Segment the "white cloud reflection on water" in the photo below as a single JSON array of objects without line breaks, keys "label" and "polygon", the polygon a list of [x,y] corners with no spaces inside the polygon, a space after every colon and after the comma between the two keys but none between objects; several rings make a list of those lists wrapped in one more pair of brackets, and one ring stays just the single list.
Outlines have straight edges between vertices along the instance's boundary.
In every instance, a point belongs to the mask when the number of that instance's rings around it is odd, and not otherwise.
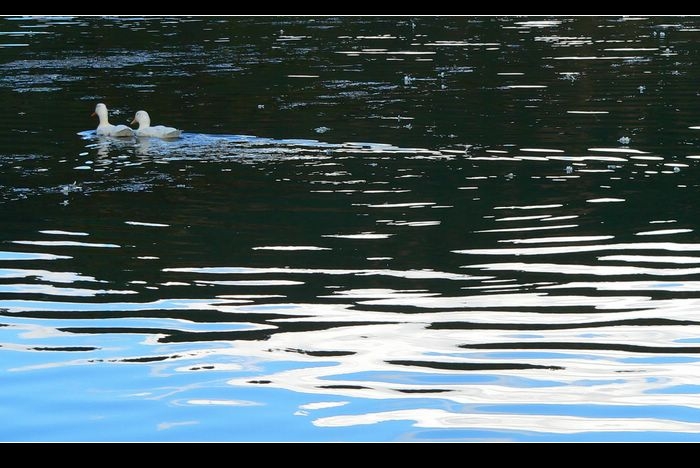
[{"label": "white cloud reflection on water", "polygon": [[[565,434],[604,431],[654,431],[697,432],[697,422],[645,416],[645,408],[672,406],[700,409],[700,395],[673,390],[696,382],[691,370],[700,360],[695,351],[666,354],[615,350],[613,345],[671,348],[694,339],[700,341],[700,326],[604,326],[617,320],[661,317],[678,319],[694,317],[698,302],[692,299],[681,309],[679,302],[625,297],[548,296],[544,294],[507,294],[448,298],[415,291],[360,289],[339,291],[329,297],[357,301],[355,307],[348,304],[278,304],[227,305],[214,300],[208,306],[230,313],[278,313],[290,317],[270,319],[270,324],[335,322],[335,328],[272,334],[266,341],[160,343],[155,336],[139,345],[130,342],[131,356],[145,357],[170,349],[171,358],[158,364],[161,373],[191,373],[200,368],[235,374],[226,380],[234,388],[259,388],[261,380],[274,388],[328,400],[329,396],[346,399],[347,405],[315,405],[290,411],[289,415],[309,416],[317,427],[343,427],[406,420],[416,427],[548,432]],[[102,337],[109,336],[109,326],[138,328],[155,327],[208,331],[232,329],[231,324],[175,324],[172,319],[126,319],[90,320],[41,321],[53,331],[62,326],[106,326]],[[512,330],[492,328],[438,329],[441,323],[578,325],[571,329]],[[541,406],[574,405],[580,408],[610,406],[609,416],[578,417],[564,414],[537,414]],[[236,407],[240,399],[210,398],[187,398],[187,388],[175,394],[196,406]],[[624,301],[625,311],[552,314],[559,307],[570,305],[617,308]],[[535,414],[503,413],[470,405],[521,405]],[[363,310],[367,305],[414,305],[416,313]],[[400,410],[377,409],[368,412],[369,401],[404,401]],[[461,411],[424,407],[426,399],[465,405]],[[128,357],[115,348],[106,348],[90,358],[100,356],[101,362]],[[87,366],[88,359],[59,360],[53,366]],[[640,417],[619,417],[620,407],[639,407]],[[472,370],[429,367],[431,366],[476,364]],[[507,344],[532,343],[537,349],[509,349]],[[575,343],[596,343],[602,348],[578,350]],[[315,351],[342,351],[348,355],[316,356]],[[536,306],[542,313],[507,309],[525,306]],[[21,366],[14,371],[50,368],[47,362],[40,366]],[[512,364],[527,364],[531,368],[499,370]],[[284,361],[291,363],[278,371],[271,365]],[[421,312],[421,310],[446,308],[455,307],[452,311]],[[492,343],[507,345],[493,349],[478,346]],[[56,344],[56,334],[45,334],[45,338]],[[250,403],[267,404],[264,396]],[[548,350],[541,344],[562,345]],[[74,346],[77,334],[68,337]],[[32,320],[17,318],[18,323]]]},{"label": "white cloud reflection on water", "polygon": [[700,423],[684,422],[669,420],[646,418],[591,418],[549,415],[485,414],[473,413],[464,414],[435,409],[417,409],[364,414],[336,416],[319,418],[312,421],[316,426],[330,427],[375,424],[388,421],[399,420],[413,421],[413,426],[424,428],[437,428],[540,432],[567,434],[586,432],[649,432],[653,431],[696,432],[700,431]]}]

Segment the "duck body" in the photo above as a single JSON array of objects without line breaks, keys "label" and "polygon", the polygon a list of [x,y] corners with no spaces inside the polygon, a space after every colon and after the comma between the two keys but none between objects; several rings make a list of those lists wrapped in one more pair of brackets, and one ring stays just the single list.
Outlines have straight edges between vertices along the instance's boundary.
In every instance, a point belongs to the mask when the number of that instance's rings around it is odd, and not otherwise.
[{"label": "duck body", "polygon": [[139,128],[136,130],[134,132],[136,136],[145,137],[154,137],[167,139],[170,138],[178,138],[182,135],[182,131],[176,128],[159,125],[155,126],[151,126],[144,128]]},{"label": "duck body", "polygon": [[141,137],[152,137],[166,139],[178,138],[183,134],[181,130],[171,127],[161,125],[151,126],[150,123],[150,117],[146,111],[141,110],[136,113],[134,118],[130,124],[138,123],[139,127],[134,132],[135,135]]},{"label": "duck body", "polygon": [[134,135],[134,131],[129,127],[125,125],[114,125],[109,123],[108,118],[108,111],[106,105],[102,103],[98,103],[95,108],[95,110],[92,115],[99,117],[99,123],[95,133],[100,136],[125,137],[131,137]]},{"label": "duck body", "polygon": [[134,132],[131,128],[127,126],[122,124],[118,125],[107,124],[98,126],[96,134],[100,136],[125,137],[130,137],[134,136]]}]

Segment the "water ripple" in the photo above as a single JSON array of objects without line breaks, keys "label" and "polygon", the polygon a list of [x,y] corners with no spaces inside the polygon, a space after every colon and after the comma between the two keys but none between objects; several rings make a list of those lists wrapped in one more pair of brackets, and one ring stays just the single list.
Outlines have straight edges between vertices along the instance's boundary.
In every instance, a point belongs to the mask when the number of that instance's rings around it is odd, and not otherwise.
[{"label": "water ripple", "polygon": [[[693,369],[700,361],[700,254],[692,192],[697,188],[696,119],[688,98],[697,94],[696,19],[679,17],[671,24],[654,17],[524,19],[515,17],[379,17],[375,18],[4,17],[0,89],[7,109],[0,146],[0,203],[5,221],[0,256],[0,350],[4,358],[0,399],[14,402],[3,410],[2,440],[489,440],[698,440],[700,405]],[[178,140],[97,137],[89,112],[100,101],[109,103],[113,123],[124,123],[142,102],[159,118],[186,130]]]}]

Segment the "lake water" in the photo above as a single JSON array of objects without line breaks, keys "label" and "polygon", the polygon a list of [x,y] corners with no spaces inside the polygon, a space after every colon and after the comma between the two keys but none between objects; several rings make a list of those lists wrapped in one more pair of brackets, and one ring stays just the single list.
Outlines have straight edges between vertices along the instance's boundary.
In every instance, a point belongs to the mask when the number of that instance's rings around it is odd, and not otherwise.
[{"label": "lake water", "polygon": [[[0,17],[0,216],[0,441],[700,441],[700,237],[697,206],[700,159],[700,17]],[[128,123],[139,108],[149,111],[153,122],[182,128],[184,137],[174,140],[97,138],[92,110],[99,101],[108,104],[111,123]]]}]

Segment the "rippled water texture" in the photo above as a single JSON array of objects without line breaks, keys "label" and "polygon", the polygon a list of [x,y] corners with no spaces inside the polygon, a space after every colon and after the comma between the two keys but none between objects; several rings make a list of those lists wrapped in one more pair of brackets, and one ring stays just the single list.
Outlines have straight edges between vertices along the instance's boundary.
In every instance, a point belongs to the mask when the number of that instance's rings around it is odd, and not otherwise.
[{"label": "rippled water texture", "polygon": [[[700,240],[696,205],[700,158],[700,17],[176,17],[172,18],[0,17],[0,216],[0,440],[177,441],[700,441]],[[97,101],[108,104],[112,123],[128,123],[139,108],[149,111],[153,122],[185,130],[178,141],[97,138],[91,113]]]}]

